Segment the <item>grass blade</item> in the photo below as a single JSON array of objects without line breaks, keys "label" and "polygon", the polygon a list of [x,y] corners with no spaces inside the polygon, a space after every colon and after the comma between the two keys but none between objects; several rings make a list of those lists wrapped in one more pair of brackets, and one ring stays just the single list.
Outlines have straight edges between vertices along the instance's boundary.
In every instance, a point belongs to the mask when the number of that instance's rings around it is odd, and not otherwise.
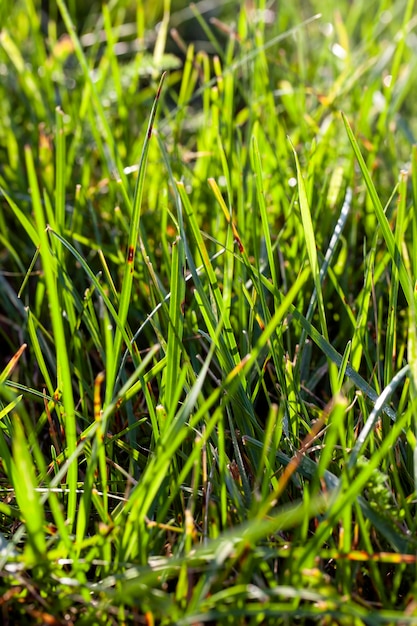
[{"label": "grass blade", "polygon": [[[72,385],[72,372],[67,350],[67,341],[61,311],[63,307],[57,276],[56,260],[52,254],[47,233],[45,219],[36,176],[32,153],[29,147],[26,147],[25,153],[37,230],[40,244],[40,256],[42,263],[49,300],[56,351],[57,373],[57,389],[62,398],[62,409],[61,418],[65,433],[67,451],[69,458],[75,450],[77,437],[76,432],[75,406]],[[72,524],[75,520],[76,502],[76,488],[78,473],[77,463],[72,463],[68,469],[68,483],[70,491],[68,502],[68,517]]]},{"label": "grass blade", "polygon": [[401,254],[397,246],[387,218],[385,214],[379,197],[367,168],[359,147],[350,125],[346,116],[342,112],[342,117],[348,137],[356,157],[370,197],[383,236],[393,263],[397,268],[401,285],[407,302],[410,303],[413,291],[411,280],[404,265]]},{"label": "grass blade", "polygon": [[[125,328],[130,303],[136,257],[139,235],[141,205],[145,178],[148,151],[162,88],[165,77],[164,73],[160,81],[150,115],[147,129],[139,164],[138,174],[133,201],[133,208],[130,225],[125,268],[120,297],[118,315],[119,323],[115,336],[113,350],[113,356],[115,367],[117,366],[121,353],[123,338],[123,334],[119,328]],[[108,372],[106,397],[107,403],[114,392],[114,385],[116,374],[116,368],[113,372]]]}]

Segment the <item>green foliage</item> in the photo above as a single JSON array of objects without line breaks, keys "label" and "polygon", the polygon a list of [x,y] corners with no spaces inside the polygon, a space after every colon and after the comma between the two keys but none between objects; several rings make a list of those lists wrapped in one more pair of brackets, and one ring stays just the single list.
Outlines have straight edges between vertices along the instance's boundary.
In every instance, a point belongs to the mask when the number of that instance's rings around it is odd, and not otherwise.
[{"label": "green foliage", "polygon": [[416,76],[414,2],[319,2],[183,4],[115,1],[82,8],[76,1],[27,1],[2,12],[0,40],[0,345],[0,599],[5,623],[150,624],[417,624],[415,470],[417,378],[416,292],[417,268],[417,119],[412,91]]}]

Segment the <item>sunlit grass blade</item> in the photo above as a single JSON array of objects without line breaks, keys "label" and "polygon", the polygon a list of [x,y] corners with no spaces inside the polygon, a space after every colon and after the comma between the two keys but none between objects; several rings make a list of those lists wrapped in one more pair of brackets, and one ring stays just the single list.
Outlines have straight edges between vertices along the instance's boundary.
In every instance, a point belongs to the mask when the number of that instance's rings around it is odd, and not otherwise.
[{"label": "sunlit grass blade", "polygon": [[409,366],[406,365],[395,375],[380,395],[375,403],[375,405],[360,433],[356,440],[354,447],[350,453],[347,465],[347,469],[350,469],[354,467],[369,435],[373,428],[382,410],[388,399],[409,372]]},{"label": "sunlit grass blade", "polygon": [[44,532],[44,510],[41,504],[40,497],[36,490],[37,486],[36,472],[22,425],[18,417],[14,416],[13,450],[14,468],[13,470],[14,486],[17,501],[23,517],[26,527],[28,539],[27,549],[30,550],[30,555],[27,555],[28,561],[35,565],[38,559],[44,557],[46,550],[46,544]]},{"label": "sunlit grass blade", "polygon": [[383,236],[392,260],[398,269],[399,278],[405,297],[409,303],[413,290],[410,277],[407,273],[402,258],[401,253],[397,246],[387,218],[385,214],[379,197],[367,168],[356,139],[346,116],[342,112],[342,118],[345,125],[346,131],[356,157],[370,197]]},{"label": "sunlit grass blade", "polygon": [[[320,269],[320,281],[322,284],[326,277],[329,267],[334,257],[338,245],[351,210],[352,196],[352,190],[347,187],[344,200],[340,214],[332,235],[329,245],[326,251],[325,257]],[[317,292],[315,288],[311,297],[306,315],[306,320],[311,321],[315,308],[317,300]],[[300,341],[300,351],[301,351],[307,335],[304,329]],[[297,362],[301,363],[301,359]]]},{"label": "sunlit grass blade", "polygon": [[403,429],[404,425],[408,419],[408,416],[401,416],[393,426],[379,447],[368,461],[356,474],[354,482],[350,477],[350,472],[345,473],[333,498],[327,514],[316,530],[315,536],[305,550],[304,557],[306,563],[310,563],[318,547],[326,541],[344,510],[358,498],[362,507],[365,505],[366,514],[372,522],[392,544],[396,550],[407,552],[412,548],[412,539],[400,529],[393,528],[376,510],[371,508],[360,495],[365,486],[384,458],[395,444]]},{"label": "sunlit grass blade", "polygon": [[343,354],[342,361],[339,368],[338,377],[338,387],[341,388],[346,372],[346,370],[351,352],[351,342],[348,342],[348,343]]},{"label": "sunlit grass blade", "polygon": [[53,396],[55,389],[51,379],[49,371],[45,360],[43,351],[38,338],[36,328],[36,322],[29,308],[28,311],[28,318],[27,322],[29,335],[31,339],[31,348],[33,349],[37,359],[37,362],[41,371],[50,396]]},{"label": "sunlit grass blade", "polygon": [[[57,389],[62,395],[62,411],[61,418],[65,433],[68,457],[74,452],[76,445],[76,429],[75,408],[72,385],[72,372],[67,350],[67,341],[61,312],[62,302],[57,275],[56,260],[51,253],[44,214],[31,150],[27,147],[25,153],[37,230],[40,244],[40,257],[42,261],[45,281],[47,287],[54,338],[56,349],[57,371]],[[75,518],[76,502],[76,495],[75,491],[77,482],[78,470],[76,463],[72,463],[68,469],[68,483],[70,490],[68,501],[68,517],[73,522]]]},{"label": "sunlit grass blade", "polygon": [[[415,539],[417,350],[415,281],[417,262],[417,160],[413,81],[417,65],[412,48],[414,0],[393,3],[376,18],[359,0],[339,0],[337,14],[328,3],[321,3],[322,17],[300,3],[200,3],[195,7],[172,2],[91,1],[85,7],[73,0],[44,3],[0,3],[0,295],[0,594],[2,610],[10,623],[130,624],[138,620],[148,624],[244,623],[252,626],[321,623],[368,624],[414,622],[417,612],[413,603],[417,543]],[[164,110],[154,134],[155,115]]]},{"label": "sunlit grass blade", "polygon": [[398,193],[397,216],[394,235],[396,248],[396,258],[393,263],[392,274],[389,296],[389,311],[387,323],[387,329],[386,346],[384,364],[384,384],[387,385],[391,381],[396,363],[398,322],[397,316],[399,285],[398,277],[399,255],[402,250],[406,225],[407,176],[405,172],[401,172]]},{"label": "sunlit grass blade", "polygon": [[18,350],[14,356],[9,361],[6,366],[0,374],[0,385],[4,383],[10,376],[13,370],[17,365],[20,358],[27,347],[24,343]]},{"label": "sunlit grass blade", "polygon": [[8,203],[16,216],[18,220],[22,225],[32,241],[35,247],[38,248],[40,239],[37,231],[33,223],[27,216],[24,211],[21,210],[17,204],[8,193],[4,189],[0,188],[1,194],[6,198]]},{"label": "sunlit grass blade", "polygon": [[184,306],[185,290],[185,278],[184,251],[181,239],[179,237],[174,243],[172,247],[172,252],[171,279],[170,283],[171,289],[171,295],[169,305],[169,322],[166,357],[167,364],[164,374],[162,385],[162,394],[161,401],[165,406],[170,416],[174,415],[180,395],[182,391],[178,386],[178,373],[180,369],[182,346],[184,316],[182,310]]},{"label": "sunlit grass blade", "polygon": [[319,317],[323,336],[328,340],[328,334],[326,317],[321,283],[320,278],[320,269],[319,265],[313,225],[309,204],[304,181],[297,153],[294,148],[293,150],[297,171],[297,175],[299,198],[300,208],[308,257],[310,263],[312,276],[314,283],[318,305]]},{"label": "sunlit grass blade", "polygon": [[[252,136],[251,154],[254,165],[254,169],[256,176],[256,183],[257,197],[262,227],[262,236],[265,243],[271,280],[274,285],[278,285],[278,279],[276,269],[276,263],[273,252],[269,225],[265,200],[265,191],[263,185],[263,175],[261,159],[257,142],[255,136]],[[275,307],[280,303],[275,299]]]},{"label": "sunlit grass blade", "polygon": [[[140,160],[137,181],[133,201],[133,205],[126,256],[126,260],[120,297],[118,313],[119,323],[115,336],[113,350],[113,356],[115,367],[117,366],[121,353],[123,338],[123,334],[119,329],[125,327],[130,303],[138,241],[140,234],[139,230],[142,198],[144,185],[148,152],[158,106],[165,75],[164,73],[161,78],[151,111]],[[107,388],[106,397],[108,401],[113,391],[114,383],[116,375],[116,369],[111,372],[109,371],[107,377]]]},{"label": "sunlit grass blade", "polygon": [[372,294],[373,277],[375,262],[376,246],[372,246],[366,258],[366,264],[364,278],[364,282],[359,302],[359,309],[356,320],[355,331],[352,338],[351,363],[353,369],[358,371],[364,351],[366,333]]}]

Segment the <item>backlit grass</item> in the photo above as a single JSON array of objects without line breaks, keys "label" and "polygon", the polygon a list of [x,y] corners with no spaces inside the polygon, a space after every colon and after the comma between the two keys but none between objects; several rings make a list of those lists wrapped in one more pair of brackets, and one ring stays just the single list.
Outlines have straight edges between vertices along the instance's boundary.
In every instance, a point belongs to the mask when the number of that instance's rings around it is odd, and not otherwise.
[{"label": "backlit grass", "polygon": [[416,285],[417,271],[417,155],[415,144],[416,25],[413,1],[373,2],[212,3],[183,4],[118,1],[82,7],[75,2],[27,0],[2,11],[0,42],[0,460],[0,607],[4,624],[319,624],[417,624],[416,581],[415,449],[417,381]]}]

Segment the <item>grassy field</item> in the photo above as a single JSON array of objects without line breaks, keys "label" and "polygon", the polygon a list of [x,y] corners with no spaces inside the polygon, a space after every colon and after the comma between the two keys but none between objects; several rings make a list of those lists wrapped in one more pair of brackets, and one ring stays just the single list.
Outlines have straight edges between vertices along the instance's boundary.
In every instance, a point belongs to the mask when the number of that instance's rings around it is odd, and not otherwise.
[{"label": "grassy field", "polygon": [[417,412],[417,101],[417,22],[413,1],[315,0],[181,3],[116,0],[100,3],[22,1],[0,3],[0,613],[2,625],[98,625],[342,625],[417,624],[416,416]]}]

